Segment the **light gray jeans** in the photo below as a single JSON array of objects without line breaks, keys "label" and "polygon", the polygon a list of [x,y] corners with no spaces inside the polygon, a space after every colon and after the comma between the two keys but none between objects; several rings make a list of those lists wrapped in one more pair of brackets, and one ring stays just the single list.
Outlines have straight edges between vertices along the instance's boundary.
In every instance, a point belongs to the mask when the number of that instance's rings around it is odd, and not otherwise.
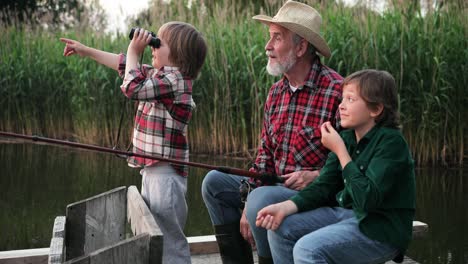
[{"label": "light gray jeans", "polygon": [[187,179],[177,174],[173,167],[167,163],[160,162],[154,166],[146,167],[140,171],[142,178],[142,183],[141,194],[160,228],[163,234],[163,264],[182,264],[191,263],[189,246],[183,230],[186,223],[188,209],[185,197],[187,189]]}]

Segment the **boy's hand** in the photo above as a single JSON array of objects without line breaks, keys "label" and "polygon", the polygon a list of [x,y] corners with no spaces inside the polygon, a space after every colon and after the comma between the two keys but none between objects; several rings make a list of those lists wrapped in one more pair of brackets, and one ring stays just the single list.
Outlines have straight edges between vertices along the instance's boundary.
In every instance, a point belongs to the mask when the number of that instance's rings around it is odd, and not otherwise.
[{"label": "boy's hand", "polygon": [[321,129],[321,141],[323,145],[331,151],[337,154],[342,148],[346,149],[344,143],[342,139],[335,129],[333,127],[330,122],[326,122],[322,124]]},{"label": "boy's hand", "polygon": [[74,54],[77,54],[81,56],[87,56],[86,50],[87,48],[88,47],[84,45],[77,41],[65,38],[60,38],[60,41],[66,43],[63,54],[63,56],[70,56]]},{"label": "boy's hand", "polygon": [[343,140],[341,137],[333,127],[330,122],[324,122],[321,127],[321,132],[322,136],[321,141],[324,146],[336,154],[339,160],[342,167],[343,168],[352,160],[347,150]]},{"label": "boy's hand", "polygon": [[276,230],[281,224],[285,217],[292,214],[298,211],[297,207],[292,201],[288,200],[283,202],[270,205],[260,210],[257,214],[256,224],[258,227],[262,227],[266,229]]},{"label": "boy's hand", "polygon": [[137,28],[134,32],[133,38],[130,43],[128,47],[128,52],[127,50],[128,56],[131,52],[135,55],[140,55],[144,50],[151,40],[152,37],[151,32],[141,28]]}]

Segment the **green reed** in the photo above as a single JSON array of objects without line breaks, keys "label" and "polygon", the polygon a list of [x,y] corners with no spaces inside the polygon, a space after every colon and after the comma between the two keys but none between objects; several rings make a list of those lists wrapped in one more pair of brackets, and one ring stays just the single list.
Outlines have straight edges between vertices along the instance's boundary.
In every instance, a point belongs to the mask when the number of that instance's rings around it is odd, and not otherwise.
[{"label": "green reed", "polygon": [[329,62],[343,74],[367,67],[387,70],[395,76],[399,87],[403,127],[416,159],[420,163],[438,163],[445,164],[449,162],[464,163],[466,125],[460,117],[468,113],[462,102],[467,100],[466,90],[468,53],[467,48],[467,24],[466,14],[453,10],[424,15],[418,14],[406,14],[402,12],[385,13],[381,16],[358,9],[328,9],[324,17],[333,17],[329,26],[340,29],[336,35],[331,30],[327,32],[336,52]]},{"label": "green reed", "polygon": [[[423,15],[403,10],[379,14],[360,8],[349,8],[334,4],[316,6],[324,17],[323,32],[332,50],[332,57],[323,61],[344,76],[364,68],[375,68],[389,71],[395,77],[399,87],[403,130],[419,164],[462,164],[467,155],[465,135],[468,128],[464,119],[467,113],[464,102],[468,101],[466,90],[468,66],[467,31],[468,22],[465,10],[443,10]],[[1,93],[0,104],[3,110],[0,114],[0,129],[26,133],[34,133],[92,143],[109,145],[115,143],[121,111],[125,113],[120,146],[124,147],[130,138],[135,105],[130,102],[123,104],[124,98],[119,89],[121,80],[114,71],[105,68],[90,60],[74,57],[66,58],[62,57],[63,45],[57,39],[62,36],[78,39],[87,45],[113,52],[125,52],[128,44],[126,33],[113,37],[95,32],[45,32],[38,29],[31,30],[26,27],[4,27],[0,28]],[[180,1],[174,1],[169,5],[156,2],[136,23],[155,31],[166,21],[175,20],[186,21],[193,24],[204,33],[209,46],[209,53],[201,74],[194,84],[194,96],[197,106],[189,131],[192,152],[226,154],[253,155],[258,144],[263,115],[263,105],[270,86],[278,79],[267,74],[265,68],[267,60],[263,49],[269,35],[266,26],[251,19],[258,7],[246,5],[242,6],[233,1],[226,0],[208,7],[194,5],[189,9]],[[265,13],[273,15],[281,3],[272,0]],[[143,62],[150,63],[149,54],[147,50]]]}]

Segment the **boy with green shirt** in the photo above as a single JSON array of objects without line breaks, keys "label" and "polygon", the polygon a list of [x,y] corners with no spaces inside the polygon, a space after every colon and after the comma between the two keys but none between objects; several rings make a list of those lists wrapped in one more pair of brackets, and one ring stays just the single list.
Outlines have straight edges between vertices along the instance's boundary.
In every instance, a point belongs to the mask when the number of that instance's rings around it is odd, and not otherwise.
[{"label": "boy with green shirt", "polygon": [[[412,223],[415,211],[415,193],[414,164],[406,141],[398,128],[399,122],[397,93],[394,79],[388,72],[372,70],[364,70],[355,73],[346,78],[343,83],[343,100],[340,106],[341,126],[348,129],[338,134],[328,121],[321,126],[322,142],[331,152],[318,178],[311,184],[288,200],[265,207],[257,213],[256,225],[268,229],[268,238],[274,263],[382,263],[396,258],[400,259],[408,247],[412,234]],[[249,199],[261,199],[265,196],[277,194],[276,186],[258,188],[250,194]]]}]

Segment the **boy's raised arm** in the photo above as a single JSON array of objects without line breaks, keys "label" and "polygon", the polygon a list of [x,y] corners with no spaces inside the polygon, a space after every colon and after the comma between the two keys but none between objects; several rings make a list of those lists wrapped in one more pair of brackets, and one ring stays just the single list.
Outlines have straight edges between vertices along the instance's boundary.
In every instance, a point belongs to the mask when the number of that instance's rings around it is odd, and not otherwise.
[{"label": "boy's raised arm", "polygon": [[77,41],[65,38],[60,38],[60,41],[66,43],[63,55],[65,56],[69,56],[77,54],[83,57],[89,57],[97,62],[115,70],[118,70],[119,62],[119,55],[114,53],[107,52],[86,46],[81,43]]}]

